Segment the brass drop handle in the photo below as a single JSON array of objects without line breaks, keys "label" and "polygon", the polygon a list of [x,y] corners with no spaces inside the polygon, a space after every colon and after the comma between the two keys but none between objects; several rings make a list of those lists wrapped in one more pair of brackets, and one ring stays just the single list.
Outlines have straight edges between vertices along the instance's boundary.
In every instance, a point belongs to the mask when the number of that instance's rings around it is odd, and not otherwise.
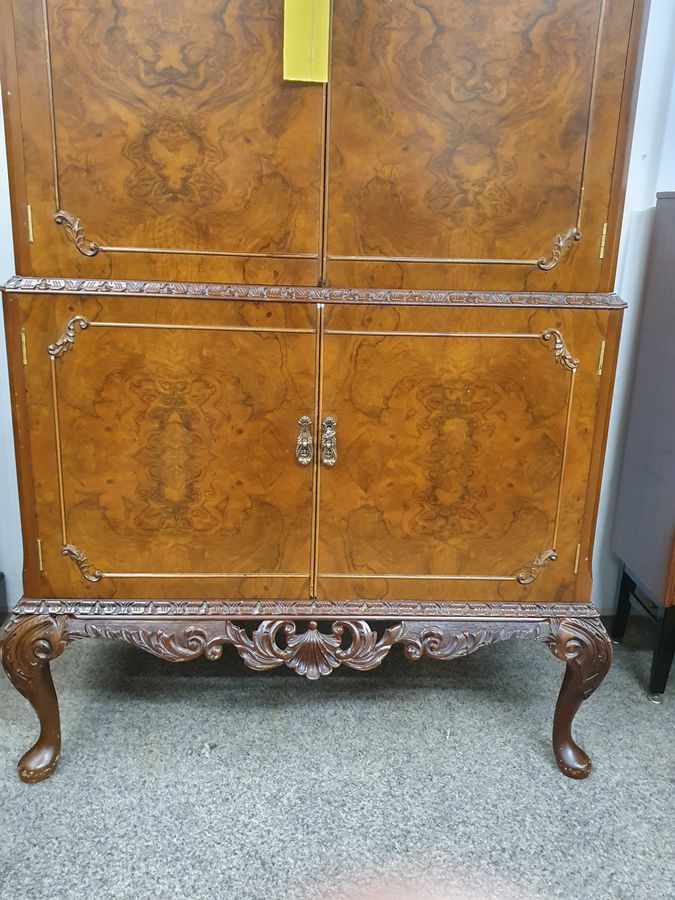
[{"label": "brass drop handle", "polygon": [[337,459],[336,428],[336,420],[331,417],[325,417],[322,421],[322,425],[320,447],[320,458],[321,462],[324,466],[331,467],[335,466]]},{"label": "brass drop handle", "polygon": [[311,464],[314,452],[313,448],[312,427],[311,417],[303,416],[298,420],[299,432],[297,439],[295,455],[299,464],[305,466]]}]

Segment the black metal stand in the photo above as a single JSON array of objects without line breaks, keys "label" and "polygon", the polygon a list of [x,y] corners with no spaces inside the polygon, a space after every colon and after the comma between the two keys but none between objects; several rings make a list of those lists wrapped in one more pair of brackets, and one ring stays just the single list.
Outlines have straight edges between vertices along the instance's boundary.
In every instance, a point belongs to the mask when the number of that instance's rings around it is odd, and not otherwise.
[{"label": "black metal stand", "polygon": [[637,603],[648,615],[657,626],[657,634],[653,654],[649,685],[649,695],[656,700],[664,693],[675,654],[675,607],[665,608],[649,597],[643,589],[639,588],[624,565],[619,578],[616,609],[610,628],[611,639],[615,642],[620,642],[625,634],[632,603]]}]

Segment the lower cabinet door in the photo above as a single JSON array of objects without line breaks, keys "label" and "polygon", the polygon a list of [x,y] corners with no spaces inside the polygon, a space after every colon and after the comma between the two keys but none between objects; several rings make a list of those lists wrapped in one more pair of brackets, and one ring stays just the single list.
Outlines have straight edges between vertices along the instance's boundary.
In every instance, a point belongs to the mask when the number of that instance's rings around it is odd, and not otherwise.
[{"label": "lower cabinet door", "polygon": [[599,363],[608,326],[607,311],[543,309],[509,310],[491,308],[464,310],[370,307],[326,310],[322,370],[322,414],[327,441],[321,466],[318,541],[318,596],[348,599],[534,601],[574,600],[581,545],[599,393]]},{"label": "lower cabinet door", "polygon": [[316,311],[293,305],[96,297],[10,297],[10,321],[24,328],[27,364],[24,368],[37,538],[40,542],[42,571],[26,590],[41,597],[306,598],[309,593],[312,523],[312,446],[297,420],[313,414],[315,398]]}]

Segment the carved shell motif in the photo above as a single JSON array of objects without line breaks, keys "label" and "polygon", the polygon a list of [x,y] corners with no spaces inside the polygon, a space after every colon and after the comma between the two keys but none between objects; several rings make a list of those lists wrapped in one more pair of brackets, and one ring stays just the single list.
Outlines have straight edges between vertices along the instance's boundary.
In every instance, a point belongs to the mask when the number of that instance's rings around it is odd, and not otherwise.
[{"label": "carved shell motif", "polygon": [[287,643],[289,653],[287,665],[295,670],[299,675],[304,675],[313,681],[323,675],[327,675],[341,664],[337,656],[341,642],[340,637],[333,634],[327,635],[319,631],[316,622],[310,622],[307,631],[296,635],[294,625],[292,629],[286,628],[287,635],[290,631]]},{"label": "carved shell motif", "polygon": [[[247,666],[256,669],[267,669],[285,665],[311,680],[327,675],[343,664],[364,671],[374,668],[380,663],[396,640],[395,629],[387,629],[380,638],[365,621],[333,622],[330,635],[320,631],[316,621],[309,621],[307,630],[298,635],[295,623],[281,620],[273,621],[263,621],[250,638],[243,628],[228,624],[228,641],[232,643]],[[345,630],[349,633],[350,641],[347,647],[342,646]],[[277,641],[277,637],[284,635],[286,646],[282,648]]]}]

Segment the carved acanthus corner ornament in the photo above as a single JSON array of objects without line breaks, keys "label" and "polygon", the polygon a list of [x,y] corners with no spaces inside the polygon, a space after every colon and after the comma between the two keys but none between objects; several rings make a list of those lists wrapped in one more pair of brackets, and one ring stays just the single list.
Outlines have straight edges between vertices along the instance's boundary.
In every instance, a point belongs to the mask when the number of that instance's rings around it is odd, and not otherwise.
[{"label": "carved acanthus corner ornament", "polygon": [[63,210],[59,210],[56,214],[54,220],[57,225],[64,225],[66,230],[66,234],[81,254],[88,257],[92,257],[98,254],[99,250],[99,245],[87,239],[84,234],[84,229],[80,219]]},{"label": "carved acanthus corner ornament", "polygon": [[537,266],[544,271],[550,271],[559,263],[563,256],[575,242],[579,241],[582,235],[580,230],[575,226],[564,233],[561,233],[555,236],[553,247],[548,257],[543,256],[537,262]]},{"label": "carved acanthus corner ornament", "polygon": [[544,566],[549,563],[557,560],[557,554],[555,550],[551,549],[547,549],[540,554],[533,562],[516,576],[516,580],[523,585],[531,584],[536,578]]},{"label": "carved acanthus corner ornament", "polygon": [[89,327],[90,323],[88,319],[82,316],[75,316],[68,321],[62,334],[55,343],[48,345],[48,354],[53,358],[59,358],[74,346],[75,333],[76,324],[82,331]]},{"label": "carved acanthus corner ornament", "polygon": [[562,334],[557,329],[548,329],[542,333],[542,339],[547,342],[553,339],[553,349],[556,362],[562,365],[570,371],[574,372],[579,364],[579,359],[570,354],[565,344]]},{"label": "carved acanthus corner ornament", "polygon": [[100,581],[103,576],[101,571],[92,567],[89,562],[86,555],[72,544],[67,544],[62,547],[61,551],[62,555],[68,557],[76,564],[84,579],[94,583]]}]

